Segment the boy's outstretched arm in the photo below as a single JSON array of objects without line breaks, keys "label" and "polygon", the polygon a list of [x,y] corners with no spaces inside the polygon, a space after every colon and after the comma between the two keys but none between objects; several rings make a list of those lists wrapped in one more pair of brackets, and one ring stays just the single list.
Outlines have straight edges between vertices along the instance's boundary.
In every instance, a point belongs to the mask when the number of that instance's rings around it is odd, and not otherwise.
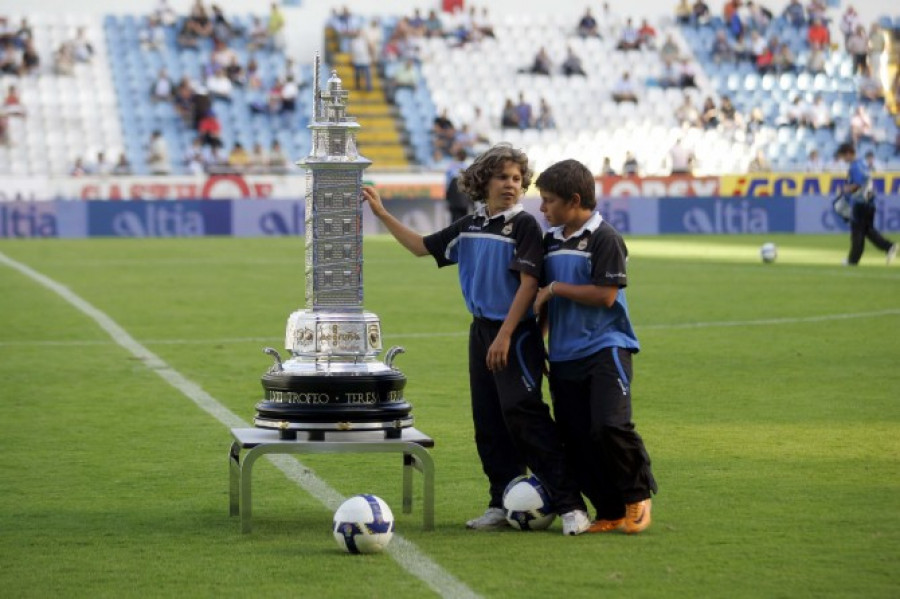
[{"label": "boy's outstretched arm", "polygon": [[551,285],[547,285],[538,291],[535,299],[533,308],[536,313],[540,312],[553,295],[563,297],[579,303],[591,306],[610,308],[615,303],[618,292],[618,287],[612,286],[603,286],[590,284],[586,285],[577,285],[555,281]]},{"label": "boy's outstretched arm", "polygon": [[414,231],[403,224],[386,210],[376,189],[371,186],[362,186],[362,197],[368,204],[373,213],[385,226],[398,242],[416,256],[425,256],[429,253],[425,246],[423,236]]}]

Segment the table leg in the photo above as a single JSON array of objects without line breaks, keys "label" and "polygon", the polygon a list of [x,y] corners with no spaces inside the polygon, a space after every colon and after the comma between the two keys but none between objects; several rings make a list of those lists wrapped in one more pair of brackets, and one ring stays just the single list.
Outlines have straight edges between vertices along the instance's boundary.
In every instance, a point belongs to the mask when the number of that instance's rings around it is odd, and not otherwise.
[{"label": "table leg", "polygon": [[240,466],[240,455],[241,447],[237,442],[233,442],[229,451],[229,516],[235,516],[239,514],[239,488]]},{"label": "table leg", "polygon": [[413,497],[412,480],[413,476],[412,472],[414,465],[415,459],[410,453],[403,453],[403,460],[402,499],[403,497],[402,509],[403,513],[412,513]]}]

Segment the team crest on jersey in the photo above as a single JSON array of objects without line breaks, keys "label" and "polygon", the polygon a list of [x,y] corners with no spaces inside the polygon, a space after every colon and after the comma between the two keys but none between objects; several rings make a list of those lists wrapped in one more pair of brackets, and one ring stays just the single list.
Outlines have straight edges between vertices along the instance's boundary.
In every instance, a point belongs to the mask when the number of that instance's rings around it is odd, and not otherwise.
[{"label": "team crest on jersey", "polygon": [[587,247],[588,243],[588,239],[582,239],[577,245],[577,250],[583,250]]},{"label": "team crest on jersey", "polygon": [[510,235],[513,229],[513,227],[512,223],[507,223],[501,231],[501,234],[506,236]]}]

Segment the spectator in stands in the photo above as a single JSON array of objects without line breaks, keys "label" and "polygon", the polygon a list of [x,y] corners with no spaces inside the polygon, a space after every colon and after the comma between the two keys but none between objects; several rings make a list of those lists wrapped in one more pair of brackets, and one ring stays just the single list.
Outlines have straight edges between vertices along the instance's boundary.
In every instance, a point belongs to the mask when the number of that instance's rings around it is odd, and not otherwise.
[{"label": "spectator in stands", "polygon": [[154,130],[151,135],[148,147],[148,152],[146,161],[151,174],[156,175],[165,175],[170,173],[170,169],[168,147],[165,139],[160,130]]},{"label": "spectator in stands", "polygon": [[22,59],[21,76],[37,73],[40,65],[40,57],[31,38],[27,38],[24,42],[24,46],[22,52]]},{"label": "spectator in stands", "polygon": [[732,46],[736,62],[744,61],[753,63],[755,60],[749,41],[742,31],[736,38]]},{"label": "spectator in stands", "polygon": [[169,27],[173,26],[177,20],[177,15],[174,9],[168,4],[168,0],[158,0],[157,5],[152,14],[152,17],[159,21],[164,26]]},{"label": "spectator in stands", "polygon": [[757,2],[751,0],[746,3],[746,11],[747,15],[744,19],[750,29],[756,30],[764,33],[768,28],[773,18],[773,14],[769,9]]},{"label": "spectator in stands", "polygon": [[212,36],[214,39],[221,40],[226,42],[232,38],[239,37],[243,34],[243,30],[229,21],[225,15],[221,7],[216,4],[211,4],[212,14],[212,27],[213,25]]},{"label": "spectator in stands", "polygon": [[775,58],[771,45],[767,44],[762,47],[761,53],[756,56],[755,61],[756,72],[761,75],[774,72],[776,71]]},{"label": "spectator in stands", "polygon": [[230,171],[235,173],[242,174],[246,172],[250,163],[250,157],[246,150],[240,142],[235,142],[228,156],[227,163]]},{"label": "spectator in stands", "polygon": [[445,34],[443,23],[438,14],[437,11],[432,9],[429,12],[424,24],[425,30],[425,37],[432,38],[443,38]]},{"label": "spectator in stands", "polygon": [[518,126],[520,130],[533,127],[533,112],[532,105],[524,98],[524,93],[520,92],[518,96],[518,101],[515,108],[517,117]]},{"label": "spectator in stands", "polygon": [[234,61],[238,59],[237,53],[233,49],[229,47],[225,40],[213,38],[213,49],[210,58],[209,70],[214,70],[217,68],[225,68]]},{"label": "spectator in stands", "polygon": [[815,44],[819,44],[822,48],[830,46],[830,34],[823,20],[819,19],[814,19],[808,29],[807,38],[808,45],[811,47]]},{"label": "spectator in stands", "polygon": [[781,43],[774,57],[774,64],[775,72],[780,73],[793,73],[797,71],[796,58],[788,43]]},{"label": "spectator in stands", "polygon": [[231,168],[228,164],[228,158],[224,155],[221,147],[211,147],[206,158],[206,171],[210,174],[227,174],[231,172]]},{"label": "spectator in stands", "polygon": [[70,41],[73,52],[76,61],[84,63],[90,62],[94,54],[94,49],[92,44],[88,38],[85,27],[81,26],[76,29],[76,37]]},{"label": "spectator in stands", "polygon": [[722,95],[720,99],[719,110],[720,124],[727,130],[743,130],[745,126],[743,115],[737,110],[729,96]]},{"label": "spectator in stands", "polygon": [[771,166],[763,150],[762,149],[758,149],[755,156],[748,166],[748,172],[754,173],[763,172],[771,172]]},{"label": "spectator in stands", "polygon": [[198,38],[210,38],[213,34],[213,23],[208,14],[202,0],[195,0],[185,21],[186,27],[190,30],[192,34]]},{"label": "spectator in stands", "polygon": [[501,112],[501,128],[518,128],[518,119],[515,105],[511,99],[507,98]]},{"label": "spectator in stands", "polygon": [[873,76],[872,69],[867,67],[865,73],[859,78],[857,86],[860,99],[865,102],[882,102],[885,98],[885,94],[884,89],[880,80]]},{"label": "spectator in stands", "polygon": [[741,34],[747,32],[747,28],[744,26],[739,9],[740,5],[740,0],[734,0],[726,3],[724,11],[724,21],[727,28],[732,37],[736,37]]},{"label": "spectator in stands", "polygon": [[239,64],[237,56],[232,58],[230,63],[225,66],[224,71],[225,76],[229,79],[233,86],[243,87],[245,83],[243,67]]},{"label": "spectator in stands", "polygon": [[606,156],[603,161],[601,168],[601,172],[602,176],[617,176],[617,172],[613,168],[611,165],[611,161],[610,157]]},{"label": "spectator in stands", "polygon": [[780,115],[776,121],[776,125],[781,126],[801,127],[809,125],[808,115],[809,111],[800,95],[794,96],[786,110]]},{"label": "spectator in stands", "polygon": [[765,118],[761,108],[757,106],[752,108],[747,119],[746,130],[746,139],[747,143],[753,143],[757,136],[762,130],[765,125]]},{"label": "spectator in stands", "polygon": [[562,64],[562,70],[564,75],[569,76],[575,75],[586,76],[581,59],[574,51],[571,46],[568,46],[566,56]]},{"label": "spectator in stands", "polygon": [[259,142],[255,142],[248,159],[248,163],[247,172],[251,174],[260,174],[265,173],[268,169],[268,155]]},{"label": "spectator in stands", "polygon": [[703,0],[695,0],[692,6],[692,10],[691,19],[694,26],[705,26],[709,24],[711,19],[711,12],[707,3]]},{"label": "spectator in stands", "polygon": [[194,90],[189,78],[185,76],[181,78],[173,94],[173,102],[175,110],[182,119],[186,125],[194,127]]},{"label": "spectator in stands", "polygon": [[876,159],[875,154],[872,150],[868,150],[864,156],[864,160],[868,168],[870,173],[879,172],[883,170],[883,166]]},{"label": "spectator in stands", "polygon": [[638,99],[636,90],[630,78],[629,72],[625,71],[614,85],[611,92],[612,98],[617,104],[624,102],[631,102],[637,104]]},{"label": "spectator in stands", "polygon": [[285,80],[284,84],[281,91],[281,113],[290,118],[295,114],[296,108],[296,104],[300,89],[295,80],[293,75],[289,74]]},{"label": "spectator in stands", "polygon": [[855,33],[858,27],[863,25],[862,20],[855,9],[852,5],[848,5],[841,18],[840,26],[840,30],[843,35],[845,43],[845,45],[849,37]]},{"label": "spectator in stands", "polygon": [[247,50],[251,52],[266,48],[270,45],[270,41],[268,27],[259,16],[253,16],[251,25],[248,34]]},{"label": "spectator in stands", "polygon": [[864,105],[858,105],[850,119],[850,133],[851,141],[854,146],[858,146],[859,142],[863,139],[874,139],[874,130],[871,118]]},{"label": "spectator in stands", "polygon": [[209,110],[201,120],[198,126],[197,131],[203,146],[213,149],[219,149],[223,147],[223,143],[221,137],[221,124],[213,111]]},{"label": "spectator in stands", "polygon": [[[286,45],[285,36],[285,19],[277,3],[273,1],[270,6],[270,10],[267,28],[269,39],[273,49],[277,51],[283,51]],[[349,10],[345,7],[342,17],[346,17],[348,29],[350,17]]]},{"label": "spectator in stands", "polygon": [[863,25],[859,25],[846,39],[845,48],[847,52],[852,58],[853,75],[864,74],[868,68],[868,37]]},{"label": "spectator in stands", "polygon": [[190,147],[185,153],[184,164],[188,172],[193,175],[203,175],[207,170],[207,159],[204,153],[204,146],[202,141],[199,137],[195,137]]},{"label": "spectator in stands", "polygon": [[707,96],[701,109],[700,114],[700,118],[703,128],[706,130],[716,129],[720,123],[719,110],[714,100],[711,96]]},{"label": "spectator in stands", "polygon": [[163,24],[155,15],[152,14],[146,18],[146,25],[139,30],[139,38],[142,49],[150,51],[161,51],[165,44],[165,28]]},{"label": "spectator in stands", "polygon": [[671,34],[667,34],[663,44],[660,49],[660,57],[663,62],[672,64],[679,60],[680,51],[678,46]]},{"label": "spectator in stands", "polygon": [[634,154],[630,151],[626,151],[625,157],[622,168],[622,176],[639,176],[639,164]]},{"label": "spectator in stands", "polygon": [[272,86],[267,91],[265,107],[263,111],[273,115],[280,114],[282,110],[282,93],[284,85],[284,81],[280,77],[275,79]]},{"label": "spectator in stands", "polygon": [[638,30],[638,36],[639,46],[653,51],[656,47],[657,32],[647,19],[643,19],[640,27]]},{"label": "spectator in stands", "polygon": [[807,61],[806,68],[811,74],[826,73],[827,57],[822,44],[812,44]]},{"label": "spectator in stands", "polygon": [[217,66],[211,75],[206,79],[206,87],[214,100],[222,100],[228,102],[232,100],[233,84],[226,74],[224,68]]},{"label": "spectator in stands", "polygon": [[474,115],[470,124],[470,129],[475,137],[476,153],[482,151],[491,144],[491,125],[487,116],[479,106],[474,106]]},{"label": "spectator in stands", "polygon": [[538,114],[533,125],[539,130],[550,129],[556,129],[556,122],[551,107],[547,101],[546,98],[542,97],[539,104]]},{"label": "spectator in stands", "polygon": [[95,163],[91,167],[91,174],[99,176],[107,176],[111,174],[115,166],[107,160],[104,151],[98,151]]},{"label": "spectator in stands", "polygon": [[771,49],[765,38],[758,32],[754,30],[750,32],[747,49],[748,49],[754,63],[758,67],[758,58],[769,50],[771,56]]},{"label": "spectator in stands", "polygon": [[21,51],[17,49],[11,39],[0,40],[0,74],[19,75],[22,67]]},{"label": "spectator in stands", "polygon": [[397,89],[406,89],[413,90],[417,87],[418,76],[414,61],[410,59],[406,59],[398,64],[391,77],[387,79],[386,96],[389,101],[394,102]]},{"label": "spectator in stands", "polygon": [[610,38],[611,39],[619,34],[621,30],[621,19],[613,10],[608,2],[604,2],[600,13],[597,17],[600,29],[601,36]]},{"label": "spectator in stands", "polygon": [[817,149],[813,148],[809,153],[804,166],[804,171],[812,173],[819,173],[825,170],[825,165]]},{"label": "spectator in stands", "polygon": [[361,89],[361,80],[365,79],[365,89],[370,92],[372,88],[371,70],[372,56],[370,46],[366,38],[360,33],[356,33],[351,40],[351,60],[354,70],[354,81],[356,91]]},{"label": "spectator in stands", "polygon": [[173,83],[169,77],[166,68],[160,68],[155,79],[150,88],[150,97],[153,102],[167,102],[173,100],[175,88]]},{"label": "spectator in stands", "polygon": [[787,22],[795,28],[799,29],[806,25],[807,22],[804,8],[802,4],[799,0],[790,0],[783,12],[783,16]]},{"label": "spectator in stands", "polygon": [[20,22],[20,24],[14,35],[15,43],[18,47],[23,48],[28,41],[34,41],[33,29],[28,21],[27,17],[23,17]]},{"label": "spectator in stands", "polygon": [[687,55],[679,60],[678,75],[678,86],[683,89],[691,87],[697,87],[696,80],[696,68],[691,59]]},{"label": "spectator in stands", "polygon": [[434,120],[432,126],[432,139],[434,150],[433,158],[435,162],[439,162],[444,158],[451,155],[452,145],[456,136],[456,127],[450,119],[446,107]]},{"label": "spectator in stands", "polygon": [[451,146],[450,156],[453,157],[458,155],[460,151],[467,155],[473,154],[476,141],[474,135],[469,128],[468,124],[464,123],[457,130],[456,135]]},{"label": "spectator in stands", "polygon": [[200,46],[200,41],[201,37],[197,32],[198,28],[190,18],[187,18],[183,20],[181,28],[178,32],[176,38],[176,42],[179,48],[198,50]]},{"label": "spectator in stands", "polygon": [[83,160],[80,156],[76,157],[73,165],[68,174],[73,177],[82,177],[87,175],[88,171],[84,165]]},{"label": "spectator in stands", "polygon": [[689,0],[679,0],[679,2],[675,9],[675,14],[676,22],[681,25],[687,25],[691,24],[692,10]]},{"label": "spectator in stands", "polygon": [[15,85],[9,85],[7,88],[7,94],[3,102],[2,111],[5,116],[10,117],[17,117],[24,118],[27,114],[27,108],[22,102]]},{"label": "spectator in stands", "polygon": [[693,102],[692,96],[685,92],[682,103],[675,111],[675,116],[681,126],[690,128],[691,127],[702,128],[700,116],[700,112]]},{"label": "spectator in stands", "polygon": [[120,152],[118,160],[112,169],[112,174],[116,176],[127,176],[132,174],[132,167],[125,153],[124,152]]},{"label": "spectator in stands", "polygon": [[680,82],[679,74],[677,66],[674,62],[666,62],[664,61],[662,65],[662,70],[658,79],[659,86],[665,89],[672,87],[678,87]]},{"label": "spectator in stands", "polygon": [[533,74],[544,75],[550,75],[552,68],[552,63],[548,54],[545,48],[541,46],[538,51],[530,68],[525,71]]},{"label": "spectator in stands", "polygon": [[270,172],[274,174],[286,174],[289,169],[288,160],[282,149],[280,142],[276,138],[271,144],[268,155],[269,165]]},{"label": "spectator in stands", "polygon": [[627,51],[632,50],[640,50],[641,40],[638,31],[634,26],[631,17],[627,18],[624,26],[620,32],[618,42],[616,47],[619,50]]},{"label": "spectator in stands", "polygon": [[482,38],[486,37],[491,38],[495,38],[495,34],[492,20],[490,18],[487,6],[483,6],[480,13],[476,16],[473,16],[473,29],[478,32]]},{"label": "spectator in stands", "polygon": [[672,147],[668,150],[668,159],[670,167],[670,175],[691,175],[695,161],[695,156],[693,150],[685,147],[681,138],[678,138]]},{"label": "spectator in stands", "polygon": [[730,42],[724,29],[719,29],[716,33],[712,44],[710,53],[712,58],[715,63],[729,62],[733,62],[736,58],[734,50]]},{"label": "spectator in stands", "polygon": [[596,19],[593,15],[589,6],[585,11],[584,15],[580,19],[576,29],[577,34],[582,38],[593,37],[602,37],[599,30],[599,25]]}]

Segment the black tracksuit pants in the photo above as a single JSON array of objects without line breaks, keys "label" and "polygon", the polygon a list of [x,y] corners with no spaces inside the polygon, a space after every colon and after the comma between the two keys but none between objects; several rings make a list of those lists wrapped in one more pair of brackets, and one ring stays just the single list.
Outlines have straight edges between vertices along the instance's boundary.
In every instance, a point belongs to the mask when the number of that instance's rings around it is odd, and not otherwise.
[{"label": "black tracksuit pants", "polygon": [[486,364],[487,351],[503,323],[476,318],[470,327],[469,364],[472,409],[477,450],[490,484],[490,507],[502,507],[503,490],[512,479],[524,473],[526,466],[540,479],[551,498],[558,514],[585,507],[574,478],[568,474],[563,448],[547,404],[543,402],[541,389],[544,348],[541,334],[535,320],[527,319],[518,325],[511,338],[507,367],[501,371],[491,373]]},{"label": "black tracksuit pants", "polygon": [[857,265],[864,251],[865,239],[868,239],[878,248],[886,252],[890,249],[892,243],[883,237],[873,224],[876,210],[874,200],[866,203],[855,203],[852,208],[851,235],[851,246],[847,264]]},{"label": "black tracksuit pants", "polygon": [[595,507],[598,519],[616,519],[624,516],[625,504],[645,500],[658,490],[651,469],[651,462],[643,442],[632,421],[631,391],[632,369],[632,354],[628,350],[613,347],[606,348],[584,360],[577,370],[566,368],[566,379],[554,373],[563,370],[551,364],[549,381],[556,421],[560,428],[570,466],[579,482],[581,490]]}]

